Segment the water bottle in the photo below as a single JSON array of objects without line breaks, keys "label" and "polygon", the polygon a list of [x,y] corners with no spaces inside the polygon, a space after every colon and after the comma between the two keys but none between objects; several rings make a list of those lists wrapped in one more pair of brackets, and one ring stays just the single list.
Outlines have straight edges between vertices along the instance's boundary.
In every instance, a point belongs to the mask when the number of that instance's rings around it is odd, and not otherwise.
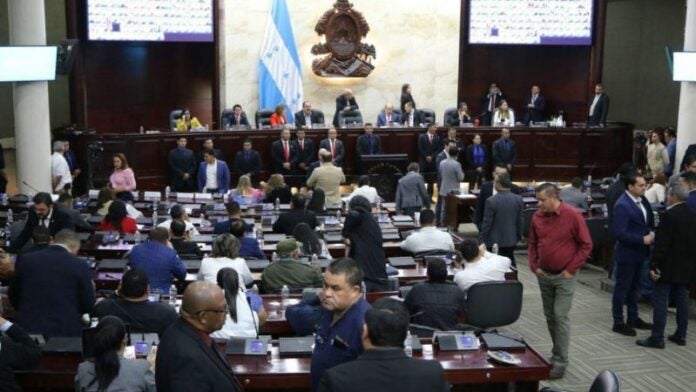
[{"label": "water bottle", "polygon": [[492,253],[497,254],[499,253],[499,247],[497,243],[494,243],[492,247]]},{"label": "water bottle", "polygon": [[170,287],[169,292],[169,305],[174,307],[176,306],[177,296],[177,289],[175,285],[173,283]]},{"label": "water bottle", "polygon": [[153,226],[155,227],[157,226],[158,218],[158,214],[157,210],[154,210],[152,214],[152,216]]},{"label": "water bottle", "polygon": [[363,298],[366,299],[366,296],[367,290],[365,282],[361,282],[361,290]]},{"label": "water bottle", "polygon": [[315,268],[321,270],[321,263],[320,263],[318,255],[315,253],[311,255],[310,265]]},{"label": "water bottle", "polygon": [[278,197],[275,199],[274,206],[274,210],[277,211],[280,209],[280,200]]},{"label": "water bottle", "polygon": [[139,132],[140,134],[144,134],[144,127],[141,125],[139,129]]},{"label": "water bottle", "polygon": [[407,335],[404,341],[404,350],[405,354],[409,357],[412,357],[413,352],[412,343],[412,336],[410,332],[411,331],[407,331]]},{"label": "water bottle", "polygon": [[252,292],[258,295],[259,293],[259,289],[257,284],[255,284],[257,283],[253,284],[252,289],[251,287]]},{"label": "water bottle", "polygon": [[7,222],[8,226],[12,224],[13,222],[13,212],[11,208],[7,210]]},{"label": "water bottle", "polygon": [[206,215],[202,213],[200,217],[201,218],[200,225],[202,227],[206,227],[210,226],[210,222],[206,219]]},{"label": "water bottle", "polygon": [[287,302],[288,302],[290,293],[289,289],[287,285],[283,285],[282,289],[281,290],[281,308],[284,309],[285,309]]},{"label": "water bottle", "polygon": [[165,200],[168,200],[170,195],[171,190],[170,186],[167,186],[165,189]]},{"label": "water bottle", "polygon": [[340,207],[336,212],[336,217],[337,223],[340,223],[341,213]]}]

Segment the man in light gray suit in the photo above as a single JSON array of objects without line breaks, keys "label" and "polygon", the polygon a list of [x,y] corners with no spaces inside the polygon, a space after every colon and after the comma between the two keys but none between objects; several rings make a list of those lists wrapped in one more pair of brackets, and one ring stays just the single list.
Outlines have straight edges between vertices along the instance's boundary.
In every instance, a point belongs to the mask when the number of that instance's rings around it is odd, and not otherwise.
[{"label": "man in light gray suit", "polygon": [[464,180],[464,174],[461,165],[456,159],[458,151],[456,145],[454,146],[450,146],[448,150],[448,158],[442,161],[438,167],[438,171],[440,182],[438,204],[438,227],[445,223],[445,219],[446,211],[445,204],[447,196],[451,191],[460,189],[458,184]]},{"label": "man in light gray suit", "polygon": [[524,206],[522,197],[511,192],[512,182],[508,173],[502,173],[497,176],[494,184],[497,192],[495,195],[486,200],[484,216],[479,241],[485,243],[488,249],[492,248],[494,244],[498,245],[500,255],[507,257],[511,260],[513,266],[515,266],[514,250],[517,243],[521,238],[523,230],[522,220],[522,213]]},{"label": "man in light gray suit", "polygon": [[420,168],[419,163],[413,162],[407,168],[407,174],[398,181],[396,196],[396,209],[398,213],[413,216],[415,212],[419,212],[424,208],[430,208],[430,197],[425,187],[424,179],[419,172]]},{"label": "man in light gray suit", "polygon": [[571,186],[564,188],[560,191],[560,199],[565,203],[579,209],[584,210],[588,210],[588,206],[587,195],[583,191],[583,180],[578,177],[574,177],[571,182]]}]

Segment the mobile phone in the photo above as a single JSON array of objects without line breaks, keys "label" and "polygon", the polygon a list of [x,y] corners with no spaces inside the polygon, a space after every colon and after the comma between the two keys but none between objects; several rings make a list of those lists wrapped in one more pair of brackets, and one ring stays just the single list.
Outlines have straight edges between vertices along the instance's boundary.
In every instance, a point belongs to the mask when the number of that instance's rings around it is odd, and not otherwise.
[{"label": "mobile phone", "polygon": [[134,346],[136,356],[145,356],[148,354],[149,350],[149,344],[145,342],[136,342]]}]

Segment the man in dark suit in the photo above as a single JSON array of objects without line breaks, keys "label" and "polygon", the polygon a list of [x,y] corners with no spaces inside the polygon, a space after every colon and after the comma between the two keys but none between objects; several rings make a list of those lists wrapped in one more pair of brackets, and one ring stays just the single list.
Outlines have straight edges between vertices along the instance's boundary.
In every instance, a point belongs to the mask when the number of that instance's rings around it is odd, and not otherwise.
[{"label": "man in dark suit", "polygon": [[508,173],[499,173],[495,181],[495,186],[497,193],[485,201],[484,217],[481,231],[479,235],[479,241],[486,244],[487,249],[492,249],[493,245],[497,244],[499,248],[498,254],[506,257],[510,259],[513,266],[516,266],[514,252],[517,243],[521,240],[523,231],[522,216],[522,212],[524,208],[522,197],[511,192],[512,184],[510,177]]},{"label": "man in dark suit", "polygon": [[0,338],[0,390],[8,392],[17,392],[22,391],[15,381],[14,371],[19,370],[31,370],[37,366],[41,357],[41,349],[38,345],[23,328],[9,321],[0,316],[0,330],[3,334]]},{"label": "man in dark suit", "polygon": [[172,191],[179,192],[193,192],[195,189],[195,171],[197,166],[194,154],[192,150],[186,148],[187,140],[185,137],[180,137],[177,141],[177,148],[170,150],[168,157],[168,161],[171,174],[171,181]]},{"label": "man in dark suit", "polygon": [[420,134],[418,140],[419,164],[425,180],[429,187],[428,192],[433,193],[433,183],[435,182],[437,174],[436,158],[442,148],[442,143],[439,136],[436,134],[437,130],[437,125],[431,124],[428,128],[427,132]]},{"label": "man in dark suit", "polygon": [[377,120],[377,127],[382,127],[389,126],[396,123],[401,123],[401,116],[399,113],[395,113],[393,107],[393,103],[387,103],[384,108],[385,109],[379,113]]},{"label": "man in dark suit", "polygon": [[333,121],[333,126],[338,127],[339,125],[339,113],[347,114],[351,112],[360,109],[351,90],[350,89],[346,89],[343,94],[339,95],[336,99],[336,110]]},{"label": "man in dark suit", "polygon": [[186,231],[186,225],[182,220],[172,221],[170,228],[170,243],[180,257],[185,256],[195,256],[202,257],[204,252],[199,248],[197,243],[191,240],[191,233]]},{"label": "man in dark suit", "polygon": [[160,342],[156,363],[156,389],[161,392],[198,391],[221,392],[239,391],[243,390],[233,373],[225,356],[217,350],[217,346],[208,334],[221,329],[224,324],[228,310],[224,293],[214,282],[198,281],[189,285],[184,293],[179,319],[166,330]]},{"label": "man in dark suit", "polygon": [[[230,233],[231,224],[236,221],[240,220],[243,221],[241,214],[241,209],[239,203],[231,199],[226,205],[226,211],[228,215],[228,219],[223,221],[216,223],[214,227],[214,234],[218,234]],[[244,231],[246,232],[246,227]]]},{"label": "man in dark suit", "polygon": [[306,199],[304,195],[298,192],[292,196],[291,205],[291,209],[288,211],[280,214],[278,218],[273,225],[273,233],[283,233],[289,236],[292,235],[296,225],[300,223],[305,223],[309,225],[311,229],[315,229],[317,225],[316,216],[314,212],[305,209]]},{"label": "man in dark suit", "polygon": [[245,175],[249,175],[254,183],[257,181],[262,165],[260,154],[256,151],[252,149],[252,141],[248,138],[243,141],[243,150],[237,152],[234,165],[235,173],[238,177]]},{"label": "man in dark suit", "polygon": [[401,119],[404,126],[407,127],[421,127],[425,122],[423,117],[422,112],[414,108],[412,103],[405,103],[405,110]]},{"label": "man in dark suit", "polygon": [[332,161],[334,165],[338,166],[342,166],[344,161],[345,155],[345,150],[344,145],[342,141],[337,139],[337,130],[334,128],[329,128],[327,134],[327,138],[322,140],[320,143],[319,148],[323,148],[330,152],[332,156]]},{"label": "man in dark suit", "polygon": [[[696,157],[696,143],[688,146],[684,154],[680,165],[681,171],[688,170],[687,166],[689,165],[689,157]],[[692,160],[690,164],[695,164],[696,160]]]},{"label": "man in dark suit", "polygon": [[54,236],[61,230],[66,229],[74,230],[75,226],[69,214],[64,211],[62,207],[54,204],[50,194],[44,192],[40,192],[35,195],[33,199],[34,205],[29,211],[26,223],[23,229],[15,241],[11,244],[10,253],[17,253],[27,242],[31,238],[34,228],[40,224],[48,228],[51,235]]},{"label": "man in dark suit", "polygon": [[696,211],[690,209],[686,203],[688,192],[687,188],[682,184],[677,184],[668,190],[667,200],[668,204],[667,212],[661,217],[660,224],[657,230],[651,262],[650,273],[651,279],[656,282],[653,294],[653,324],[651,336],[645,339],[636,341],[638,345],[657,348],[664,348],[664,332],[666,321],[668,300],[673,300],[676,305],[676,313],[677,328],[674,334],[667,336],[669,340],[681,346],[686,345],[686,334],[688,323],[688,313],[689,301],[688,296],[689,284],[696,283],[696,241],[692,240],[696,229]]},{"label": "man in dark suit", "polygon": [[531,95],[527,98],[526,103],[526,112],[524,118],[524,124],[529,125],[533,122],[537,122],[544,121],[544,113],[546,106],[545,98],[540,93],[540,89],[538,85],[533,85],[531,89]]},{"label": "man in dark suit", "polygon": [[619,198],[625,193],[626,189],[625,182],[625,178],[630,175],[635,174],[636,170],[635,166],[631,162],[627,162],[622,164],[618,171],[616,180],[610,185],[605,194],[606,198],[607,213],[609,228],[612,224],[614,206]]},{"label": "man in dark suit", "polygon": [[307,173],[311,165],[316,159],[315,144],[313,140],[309,138],[306,138],[306,132],[302,129],[298,129],[296,132],[296,138],[293,142],[297,148],[298,154],[297,171],[303,175]]},{"label": "man in dark suit", "polygon": [[242,127],[251,128],[246,114],[242,109],[241,105],[235,104],[233,107],[233,113],[227,113],[223,116],[222,121],[222,129],[226,130],[235,127]]},{"label": "man in dark suit", "polygon": [[40,333],[47,337],[60,336],[82,336],[82,314],[91,312],[95,301],[95,296],[91,272],[88,264],[82,259],[76,257],[80,247],[80,240],[72,230],[62,230],[54,236],[54,244],[46,249],[21,255],[17,258],[15,269],[15,277],[10,286],[9,297],[13,307],[17,310],[16,321],[30,331]]},{"label": "man in dark suit", "polygon": [[273,142],[271,146],[271,154],[273,162],[273,173],[277,173],[285,175],[293,174],[293,170],[296,166],[298,162],[298,154],[297,147],[290,141],[290,130],[286,128],[280,131],[280,139]]},{"label": "man in dark suit", "polygon": [[[649,201],[644,197],[646,182],[642,175],[636,173],[632,173],[625,177],[626,192],[620,196],[614,207],[612,226],[612,232],[616,242],[614,257],[615,269],[615,283],[612,301],[612,311],[614,322],[613,331],[626,336],[637,336],[634,328],[641,329],[649,329],[653,326],[639,318],[637,305],[638,293],[645,264],[647,268],[650,246],[654,241],[655,235],[652,229],[654,225],[653,214]],[[623,311],[624,304],[627,308],[627,321],[624,320]]]},{"label": "man in dark suit", "polygon": [[606,125],[606,119],[608,114],[609,104],[609,97],[603,92],[603,85],[598,83],[595,87],[595,93],[589,108],[588,121],[588,126],[600,126],[602,127]]},{"label": "man in dark suit", "polygon": [[516,159],[516,145],[514,141],[510,139],[510,130],[504,127],[501,131],[501,137],[492,144],[492,152],[493,164],[504,163],[507,168],[509,173],[511,173]]},{"label": "man in dark suit", "polygon": [[492,118],[493,114],[500,104],[505,98],[496,83],[491,83],[487,92],[482,99],[482,104],[481,125],[491,125]]},{"label": "man in dark suit", "polygon": [[205,150],[213,150],[215,158],[224,161],[223,155],[220,149],[214,148],[214,143],[212,139],[208,138],[203,142],[202,146],[202,150],[198,151],[196,155],[197,162],[202,162],[204,159],[203,153],[204,155]]},{"label": "man in dark suit", "polygon": [[451,142],[453,142],[457,148],[458,153],[457,154],[457,160],[460,161],[463,157],[465,150],[465,146],[462,137],[457,135],[457,129],[453,127],[448,129],[446,137],[442,138],[443,148]]},{"label": "man in dark suit", "polygon": [[324,116],[320,111],[314,110],[312,108],[311,102],[307,101],[304,101],[302,110],[297,112],[294,114],[295,120],[295,124],[298,129],[303,128],[312,128],[314,124],[324,124]]},{"label": "man in dark suit", "polygon": [[428,391],[443,392],[450,389],[442,367],[438,361],[409,358],[404,351],[403,344],[406,338],[409,324],[409,316],[403,304],[391,298],[384,298],[373,303],[372,308],[367,310],[362,334],[362,343],[365,349],[364,353],[354,360],[337,366],[327,370],[319,384],[318,391],[325,392],[399,391],[404,392]]},{"label": "man in dark suit", "polygon": [[381,141],[379,136],[373,134],[373,127],[371,123],[366,123],[364,129],[365,133],[357,138],[356,149],[358,156],[367,155],[375,155],[382,154]]},{"label": "man in dark suit", "polygon": [[225,194],[229,189],[231,185],[231,177],[229,169],[225,161],[216,159],[213,150],[206,150],[204,153],[204,161],[200,163],[198,173],[198,192],[218,193]]},{"label": "man in dark suit", "polygon": [[[492,180],[482,184],[477,201],[474,216],[474,222],[480,231],[482,228],[483,219],[485,215],[485,202],[495,193],[497,193],[494,186],[495,181],[501,173],[508,173],[506,165],[502,164],[499,164],[494,167],[492,174]],[[521,193],[521,189],[513,184],[512,185],[512,192],[517,194]]]}]

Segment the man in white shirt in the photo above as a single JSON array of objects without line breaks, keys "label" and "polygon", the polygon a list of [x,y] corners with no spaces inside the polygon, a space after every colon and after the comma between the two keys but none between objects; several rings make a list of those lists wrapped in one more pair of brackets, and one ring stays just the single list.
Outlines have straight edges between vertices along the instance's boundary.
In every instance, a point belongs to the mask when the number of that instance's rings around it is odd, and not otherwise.
[{"label": "man in white shirt", "polygon": [[406,238],[400,245],[403,250],[416,254],[434,251],[444,251],[442,252],[454,251],[454,245],[451,235],[438,229],[435,225],[435,213],[429,209],[425,209],[420,212],[420,220],[421,230],[413,233]]},{"label": "man in white shirt", "polygon": [[466,291],[475,283],[490,281],[501,281],[505,280],[505,273],[510,271],[511,261],[506,257],[500,256],[486,251],[484,246],[480,247],[476,241],[472,239],[465,239],[460,246],[460,251],[465,262],[464,269],[456,273],[454,277],[454,281],[461,289]]},{"label": "man in white shirt", "polygon": [[183,206],[178,204],[171,207],[170,212],[170,217],[172,217],[156,226],[169,230],[173,220],[179,220],[183,221],[186,225],[186,232],[192,235],[199,235],[198,231],[195,227],[190,221],[187,213]]},{"label": "man in white shirt", "polygon": [[345,202],[347,203],[355,196],[359,195],[364,197],[372,204],[376,204],[380,198],[376,189],[376,188],[370,186],[369,181],[369,176],[365,175],[361,175],[359,178],[358,185],[359,187],[352,192]]},{"label": "man in white shirt", "polygon": [[55,192],[59,193],[65,190],[67,185],[72,183],[72,176],[67,161],[63,155],[64,151],[64,141],[55,141],[53,144],[53,153],[51,158],[52,164],[52,184]]}]

